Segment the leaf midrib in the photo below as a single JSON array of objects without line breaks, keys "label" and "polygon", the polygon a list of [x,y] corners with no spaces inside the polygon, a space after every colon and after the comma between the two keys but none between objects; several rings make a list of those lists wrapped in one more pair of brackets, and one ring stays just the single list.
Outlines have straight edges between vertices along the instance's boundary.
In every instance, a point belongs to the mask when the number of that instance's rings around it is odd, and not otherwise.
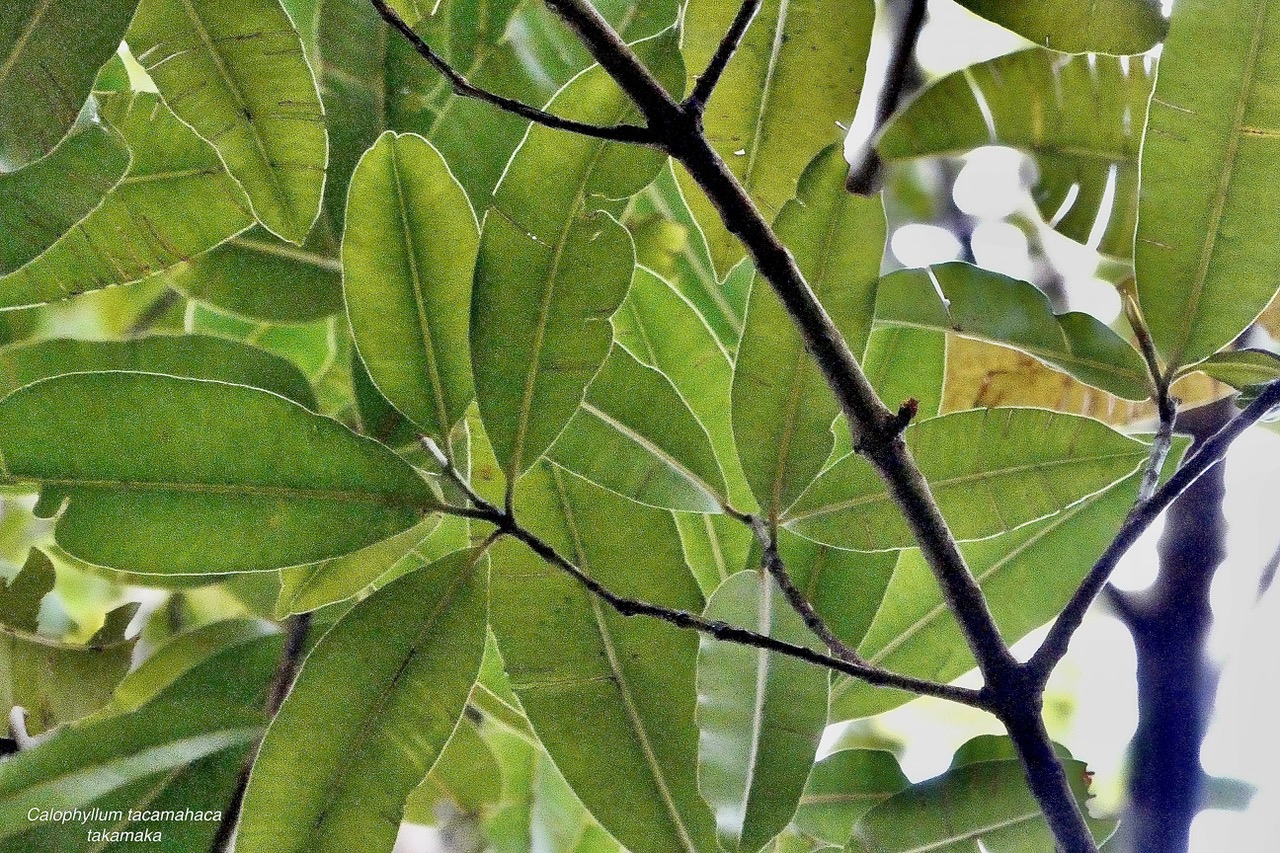
[{"label": "leaf midrib", "polygon": [[41,21],[44,15],[53,4],[54,0],[43,0],[30,19],[26,27],[15,42],[13,49],[0,67],[0,87],[4,84],[16,66],[24,48]]},{"label": "leaf midrib", "polygon": [[371,492],[354,489],[330,489],[243,483],[179,482],[156,480],[127,480],[107,478],[64,478],[6,474],[0,476],[0,485],[24,485],[35,484],[40,486],[73,489],[97,489],[127,491],[152,491],[238,496],[273,497],[301,500],[325,500],[349,503],[379,503],[390,506],[430,510],[435,508],[434,502],[404,494]]}]

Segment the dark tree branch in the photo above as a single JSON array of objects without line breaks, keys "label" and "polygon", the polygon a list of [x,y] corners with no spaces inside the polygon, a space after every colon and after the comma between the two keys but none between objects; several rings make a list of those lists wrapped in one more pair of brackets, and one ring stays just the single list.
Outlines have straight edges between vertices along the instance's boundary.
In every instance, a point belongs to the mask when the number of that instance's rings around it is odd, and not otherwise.
[{"label": "dark tree branch", "polygon": [[763,550],[762,562],[766,570],[775,580],[793,609],[799,614],[809,630],[823,642],[834,655],[842,660],[854,663],[865,663],[856,651],[839,639],[804,595],[795,585],[778,551],[776,535],[758,518],[748,516],[748,522]]},{"label": "dark tree branch", "polygon": [[699,115],[703,112],[727,66],[740,44],[749,26],[761,7],[761,0],[744,0],[739,10],[703,73],[697,78],[693,90],[684,102],[684,108],[688,111]]},{"label": "dark tree branch", "polygon": [[581,122],[559,116],[517,100],[500,95],[472,84],[442,57],[383,0],[369,0],[378,14],[407,40],[417,53],[448,81],[455,94],[484,102],[525,119],[544,126],[604,140],[656,147],[658,138],[650,128],[626,124],[604,126]]},{"label": "dark tree branch", "polygon": [[[273,718],[278,712],[294,681],[301,666],[305,645],[311,622],[311,614],[303,613],[291,617],[287,620],[285,642],[278,664],[268,689],[265,709],[268,718]],[[251,772],[261,741],[259,741],[242,767],[229,803],[210,848],[213,851],[229,851],[241,811]]]},{"label": "dark tree branch", "polygon": [[912,70],[915,50],[926,16],[927,0],[906,0],[907,8],[896,36],[883,84],[877,102],[874,128],[859,161],[852,166],[846,185],[850,192],[862,195],[872,194],[878,190],[883,168],[883,163],[875,147],[875,137],[895,112],[912,83]]},{"label": "dark tree branch", "polygon": [[1071,638],[1082,622],[1086,611],[1105,586],[1117,563],[1162,512],[1197,479],[1224,458],[1230,446],[1239,435],[1280,404],[1280,380],[1267,386],[1248,407],[1200,445],[1165,484],[1157,489],[1149,500],[1138,503],[1129,513],[1119,532],[1096,563],[1057,619],[1043,643],[1026,666],[1038,684],[1043,685],[1056,666],[1066,654]]}]

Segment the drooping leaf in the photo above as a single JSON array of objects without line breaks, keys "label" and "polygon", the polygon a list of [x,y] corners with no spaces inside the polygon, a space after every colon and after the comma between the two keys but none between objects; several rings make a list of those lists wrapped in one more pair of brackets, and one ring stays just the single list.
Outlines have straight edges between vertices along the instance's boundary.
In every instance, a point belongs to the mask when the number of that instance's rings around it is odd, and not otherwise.
[{"label": "drooping leaf", "polygon": [[436,501],[425,481],[388,449],[274,394],[237,385],[140,373],[77,373],[43,380],[13,392],[0,403],[0,445],[8,481],[35,483],[42,489],[37,514],[60,513],[55,533],[58,543],[72,555],[97,564],[143,573],[187,574],[268,569],[310,562],[358,549],[413,526]]},{"label": "drooping leaf", "polygon": [[302,851],[392,850],[407,795],[424,779],[452,734],[477,674],[484,646],[488,565],[482,550],[459,551],[384,587],[349,611],[313,650],[263,740],[249,782],[235,847],[244,853]]},{"label": "drooping leaf", "polygon": [[1273,241],[1252,239],[1250,235],[1266,232],[1280,217],[1280,195],[1267,176],[1280,148],[1280,106],[1270,93],[1280,81],[1280,22],[1260,0],[1178,3],[1172,15],[1142,149],[1142,190],[1134,255],[1139,302],[1157,349],[1172,368],[1196,362],[1226,346],[1257,317],[1276,293],[1275,269],[1280,261],[1280,248]]},{"label": "drooping leaf", "polygon": [[316,405],[314,393],[303,375],[294,365],[265,351],[224,339],[201,335],[153,335],[128,341],[85,341],[66,339],[52,339],[12,345],[0,349],[0,397],[35,381],[67,373],[116,370],[144,372],[213,380],[269,390],[313,410]]},{"label": "drooping leaf", "polygon": [[1185,370],[1185,372],[1200,371],[1219,381],[1241,390],[1280,379],[1280,356],[1269,351],[1253,349],[1218,353],[1199,363]]},{"label": "drooping leaf", "polygon": [[[1146,444],[1123,435],[1094,420],[1035,409],[997,409],[960,412],[914,424],[903,434],[957,538],[974,539],[1008,531],[1053,513],[1124,478],[1142,463],[1148,452]],[[915,540],[871,465],[859,455],[850,454],[825,471],[787,512],[783,522],[796,533],[836,547],[875,550],[909,547]]]},{"label": "drooping leaf", "polygon": [[642,364],[625,348],[615,345],[589,386],[582,405],[549,452],[549,459],[589,480],[642,503],[675,510],[716,513],[727,498],[725,482],[706,432],[665,375]]},{"label": "drooping leaf", "polygon": [[231,175],[243,186],[258,220],[273,233],[295,244],[302,244],[319,212],[327,162],[327,134],[318,90],[296,29],[278,0],[245,0],[232,5],[213,0],[142,0],[127,37],[130,48],[156,84],[169,107],[216,148]]},{"label": "drooping leaf", "polygon": [[462,417],[473,396],[468,340],[470,290],[479,230],[465,193],[438,152],[421,137],[387,132],[362,158],[352,179],[342,251],[344,295],[356,345],[375,385],[397,409],[413,420],[423,432],[441,442]]},{"label": "drooping leaf", "polygon": [[171,268],[165,277],[169,284],[187,296],[246,317],[279,322],[305,322],[333,314],[341,308],[341,267],[338,257],[338,242],[325,226],[318,225],[302,246],[295,246],[276,237],[260,226],[256,226],[205,253]]},{"label": "drooping leaf", "polygon": [[[0,763],[0,842],[21,844],[24,839],[12,839],[33,826],[27,815],[31,811],[83,808],[98,804],[119,808],[144,803],[146,791],[170,774],[207,757],[244,750],[258,735],[264,722],[261,710],[248,710],[243,703],[248,696],[262,693],[270,679],[274,657],[266,658],[267,666],[251,669],[228,666],[231,661],[220,661],[222,671],[239,677],[221,684],[222,694],[210,691],[211,684],[194,678],[181,680],[152,702],[129,714],[91,718],[59,731],[53,738]],[[259,643],[270,644],[278,657],[279,638],[265,638]],[[237,649],[241,662],[248,658]],[[19,845],[15,850],[30,850]]]},{"label": "drooping leaf", "polygon": [[1089,384],[1128,400],[1145,400],[1150,396],[1148,372],[1139,353],[1107,326],[1086,313],[1074,312],[1055,315],[1046,296],[1030,283],[962,263],[949,263],[928,268],[900,270],[882,278],[876,297],[876,321],[891,326],[949,331],[1018,349]]},{"label": "drooping leaf", "polygon": [[[772,219],[795,194],[797,180],[808,163],[824,148],[843,139],[840,125],[848,126],[861,93],[874,15],[874,4],[860,0],[765,0],[709,103],[704,122],[708,138],[767,218]],[[690,88],[704,70],[739,7],[716,0],[691,0],[685,11],[683,44]],[[685,171],[677,172],[688,203],[706,235],[716,270],[722,278],[745,253],[741,246],[719,221],[718,214]]]},{"label": "drooping leaf", "polygon": [[[1018,759],[963,764],[936,778],[912,786],[873,808],[857,822],[846,850],[850,853],[906,853],[923,850],[958,853],[981,849],[996,853],[1037,853],[1054,848],[1055,840],[1036,801],[1029,791]],[[1062,760],[1071,789],[1096,840],[1102,842],[1113,832],[1118,822],[1088,817],[1085,802],[1089,798],[1086,765],[1072,758]]]},{"label": "drooping leaf", "polygon": [[[0,587],[0,711],[7,716],[14,705],[26,709],[26,731],[33,735],[88,715],[110,701],[113,689],[129,669],[136,639],[126,640],[114,631],[96,636],[87,644],[63,643],[37,634],[36,616],[42,599],[52,589],[55,571],[47,556],[33,548],[25,565],[12,583]],[[138,608],[132,602],[108,614],[108,623],[128,622]]]},{"label": "drooping leaf", "polygon": [[1094,245],[1105,254],[1130,258],[1137,214],[1138,156],[1146,107],[1156,75],[1144,60],[1101,56],[1066,57],[1041,49],[1031,49],[996,58],[947,75],[920,94],[890,121],[876,145],[883,159],[892,162],[917,157],[964,153],[981,145],[1000,144],[1020,149],[1034,156],[1039,174],[1031,191],[1042,216],[1059,232],[1079,242]]},{"label": "drooping leaf", "polygon": [[103,96],[100,113],[126,140],[133,157],[126,175],[95,208],[36,257],[0,278],[0,307],[17,307],[53,301],[111,285],[137,281],[209,249],[252,224],[242,190],[223,168],[216,151],[176,118],[153,94]]},{"label": "drooping leaf", "polygon": [[[786,826],[794,814],[811,769],[826,720],[828,675],[817,667],[759,649],[703,638],[698,661],[699,790],[714,812],[721,849],[735,853],[755,853]],[[704,614],[709,618],[742,626],[793,644],[813,646],[816,640],[767,573],[746,570],[729,577],[710,598]]]},{"label": "drooping leaf", "polygon": [[275,610],[276,616],[281,619],[291,614],[310,612],[326,605],[353,597],[373,583],[402,559],[413,556],[415,550],[440,524],[440,517],[431,517],[401,533],[352,553],[313,564],[284,569],[281,574],[281,587]]},{"label": "drooping leaf", "polygon": [[892,753],[880,750],[862,749],[846,749],[832,753],[816,763],[806,785],[795,818],[795,824],[804,831],[824,841],[841,847],[846,843],[857,820],[874,806],[908,787],[910,783]]},{"label": "drooping leaf", "polygon": [[[709,852],[715,849],[713,820],[696,789],[697,732],[694,722],[696,637],[655,620],[621,618],[560,569],[548,565],[519,543],[504,539],[493,548],[494,574],[492,622],[513,688],[538,736],[580,799],[607,830],[634,853]],[[620,594],[696,612],[702,611],[702,597],[683,560],[679,539],[669,513],[628,501],[543,462],[522,479],[516,494],[516,511],[523,523],[595,578]]]},{"label": "drooping leaf", "polygon": [[10,273],[41,253],[92,211],[124,175],[129,165],[129,152],[122,139],[107,126],[95,123],[86,125],[63,140],[54,151],[34,164],[10,174],[0,174],[0,230],[7,236],[0,244],[0,274]]},{"label": "drooping leaf", "polygon": [[[832,447],[831,424],[839,410],[834,397],[777,294],[758,275],[752,288],[745,327],[734,370],[731,419],[743,470],[762,511],[773,520],[800,495],[821,469]],[[781,212],[775,226],[781,239],[788,244],[809,284],[855,353],[862,353],[870,331],[886,229],[881,199],[852,195],[843,188],[849,168],[838,145],[815,158],[800,181],[799,194]]]},{"label": "drooping leaf", "polygon": [[866,633],[880,604],[898,561],[898,554],[892,551],[868,553],[843,550],[820,544],[794,534],[784,528],[778,534],[779,553],[794,583],[832,630],[847,645],[854,649]]},{"label": "drooping leaf", "polygon": [[114,55],[134,14],[138,0],[71,0],[57,4],[48,0],[12,0],[0,7],[0,173],[11,171],[52,151],[72,126],[85,103],[98,70]]},{"label": "drooping leaf", "polygon": [[708,433],[727,481],[731,499],[743,508],[750,504],[752,497],[741,468],[733,435],[730,413],[730,394],[733,372],[730,358],[696,308],[671,285],[647,270],[639,269],[621,308],[612,317],[616,339],[642,362],[661,371],[670,380]]},{"label": "drooping leaf", "polygon": [[[551,445],[577,409],[586,386],[606,358],[612,338],[608,319],[623,301],[634,271],[634,254],[628,233],[608,214],[598,210],[598,197],[623,198],[643,188],[657,173],[664,161],[658,152],[564,134],[534,125],[511,161],[495,194],[494,207],[486,214],[475,275],[470,335],[476,393],[486,431],[509,482],[513,482]],[[635,109],[608,75],[598,66],[574,79],[552,102],[551,108],[578,120],[611,123],[631,119]],[[677,82],[682,73],[671,30],[636,47],[660,79]]]},{"label": "drooping leaf", "polygon": [[1070,53],[1136,54],[1146,52],[1164,37],[1166,27],[1159,0],[1069,0],[1065,3],[1046,0],[959,0],[961,5],[1045,48]]}]

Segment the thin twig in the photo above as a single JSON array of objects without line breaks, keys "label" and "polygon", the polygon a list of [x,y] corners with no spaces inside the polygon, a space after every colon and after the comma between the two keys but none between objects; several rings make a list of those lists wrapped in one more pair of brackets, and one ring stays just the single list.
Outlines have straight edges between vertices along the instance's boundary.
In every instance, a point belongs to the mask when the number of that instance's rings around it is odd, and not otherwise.
[{"label": "thin twig", "polygon": [[1042,644],[1025,666],[1039,684],[1044,684],[1056,666],[1066,654],[1071,638],[1082,622],[1085,613],[1106,584],[1118,561],[1170,504],[1203,474],[1223,459],[1231,445],[1238,436],[1280,404],[1280,380],[1267,385],[1253,402],[1217,432],[1197,447],[1168,481],[1147,500],[1136,505],[1129,513],[1116,536],[1095,564],[1059,616]]},{"label": "thin twig", "polygon": [[703,112],[727,66],[740,44],[749,26],[761,7],[761,0],[744,0],[735,17],[705,69],[698,77],[691,93],[684,103],[685,109],[699,115]]},{"label": "thin twig", "polygon": [[[268,690],[265,710],[269,720],[277,714],[299,671],[311,622],[311,613],[292,615],[286,622],[285,644]],[[261,741],[260,739],[242,767],[229,803],[210,848],[213,851],[226,851],[230,848],[242,808],[251,772]]]},{"label": "thin twig", "polygon": [[605,126],[582,122],[562,117],[517,100],[487,90],[471,83],[442,57],[384,0],[369,0],[379,15],[405,38],[419,55],[449,82],[455,94],[484,102],[537,124],[594,138],[653,147],[658,147],[657,135],[647,127],[628,124]]},{"label": "thin twig", "polygon": [[1142,502],[1150,499],[1158,485],[1160,476],[1171,448],[1178,401],[1170,395],[1171,376],[1161,369],[1160,362],[1154,343],[1139,307],[1133,280],[1129,279],[1121,285],[1122,300],[1126,317],[1134,333],[1149,374],[1153,396],[1156,403],[1159,423],[1139,489],[1137,501]]},{"label": "thin twig", "polygon": [[748,515],[750,525],[763,550],[762,562],[766,570],[774,578],[790,605],[800,616],[811,632],[821,640],[836,657],[852,663],[865,663],[855,650],[846,645],[827,624],[812,604],[795,585],[778,551],[776,535],[759,519]]},{"label": "thin twig", "polygon": [[927,0],[907,0],[908,6],[895,40],[876,108],[874,128],[858,161],[852,167],[845,186],[849,192],[867,196],[877,191],[883,167],[883,163],[874,144],[876,136],[896,110],[908,88],[915,50],[926,16]]}]

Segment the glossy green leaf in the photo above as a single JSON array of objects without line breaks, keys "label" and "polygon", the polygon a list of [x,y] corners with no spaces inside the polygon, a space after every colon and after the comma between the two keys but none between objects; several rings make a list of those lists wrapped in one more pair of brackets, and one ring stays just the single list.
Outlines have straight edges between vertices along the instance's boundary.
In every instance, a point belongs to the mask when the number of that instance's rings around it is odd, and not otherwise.
[{"label": "glossy green leaf", "polygon": [[169,284],[187,296],[246,317],[281,322],[304,322],[333,314],[341,308],[341,267],[338,257],[338,242],[325,227],[318,225],[301,247],[276,238],[261,226],[256,226],[205,253],[171,268],[165,277]]},{"label": "glossy green leaf", "polygon": [[[961,545],[965,558],[989,603],[1006,641],[1012,643],[1056,616],[1087,571],[1109,543],[1134,501],[1139,476],[1135,474],[1041,522],[991,540]],[[943,601],[933,576],[917,550],[904,551],[873,623],[858,650],[869,662],[908,674],[948,682],[975,666],[960,630]],[[873,687],[841,677],[833,687],[831,720],[853,719],[879,713],[915,698],[910,694]]]},{"label": "glossy green leaf", "polygon": [[[475,275],[471,323],[471,350],[477,397],[488,436],[509,483],[530,467],[558,436],[579,406],[586,386],[606,358],[613,337],[608,320],[624,299],[634,271],[634,254],[628,233],[608,214],[598,210],[598,196],[621,199],[643,188],[657,173],[665,159],[658,152],[564,134],[534,125],[511,161],[495,194],[494,207],[486,214]],[[567,84],[550,107],[577,120],[610,123],[633,119],[634,108],[605,71],[595,67]],[[661,80],[678,80],[682,72],[671,31],[636,46]]]},{"label": "glossy green leaf", "polygon": [[853,825],[871,808],[908,787],[910,783],[892,753],[880,750],[860,749],[848,749],[835,752],[815,764],[804,791],[795,818],[795,824],[807,833],[832,844],[843,846],[849,838]]},{"label": "glossy green leaf", "polygon": [[621,308],[612,317],[616,339],[642,362],[661,371],[672,383],[708,433],[721,467],[725,474],[732,500],[745,508],[752,500],[738,457],[730,416],[731,360],[698,310],[670,284],[647,270],[639,268]]},{"label": "glossy green leaf", "polygon": [[665,375],[640,363],[628,350],[616,344],[589,386],[583,404],[549,452],[549,459],[589,480],[639,502],[667,509],[719,513],[727,491],[708,435]]},{"label": "glossy green leaf", "polygon": [[103,96],[100,112],[125,138],[133,156],[127,174],[96,207],[44,251],[15,270],[0,277],[0,307],[18,307],[57,300],[107,286],[133,282],[170,267],[220,243],[252,223],[242,191],[224,169],[215,151],[182,123],[153,94]]},{"label": "glossy green leaf", "polygon": [[122,139],[107,126],[93,122],[64,139],[52,153],[29,166],[11,174],[0,174],[0,232],[7,236],[0,244],[0,274],[10,273],[41,253],[94,209],[125,174],[130,158]]},{"label": "glossy green leaf", "polygon": [[949,263],[927,268],[900,270],[882,278],[876,298],[876,321],[891,326],[956,332],[965,336],[1018,349],[1086,383],[1128,400],[1145,400],[1150,396],[1148,372],[1139,353],[1106,325],[1088,314],[1074,311],[1055,316],[1048,298],[1031,283],[962,263]]},{"label": "glossy green leaf", "polygon": [[[980,538],[1008,531],[1051,514],[1126,477],[1146,459],[1148,446],[1091,419],[1044,410],[1009,408],[958,412],[914,424],[903,434],[955,536],[962,540]],[[794,532],[828,545],[861,550],[881,550],[911,546],[915,540],[872,466],[860,456],[851,453],[825,471],[787,512],[783,523]]]},{"label": "glossy green leaf", "polygon": [[[696,788],[697,732],[694,724],[696,636],[652,619],[624,619],[592,596],[564,571],[546,564],[519,543],[504,539],[494,547],[492,622],[511,682],[538,736],[578,796],[601,824],[634,853],[714,851],[714,823]],[[685,564],[671,514],[626,500],[543,462],[523,478],[516,493],[516,511],[524,524],[617,593],[700,613],[703,599]]]},{"label": "glossy green leaf", "polygon": [[[115,687],[129,669],[136,639],[126,640],[115,631],[96,636],[87,644],[62,643],[36,633],[36,617],[42,598],[53,589],[54,567],[43,553],[33,548],[23,569],[8,586],[0,582],[0,712],[7,715],[15,705],[26,710],[26,731],[33,735],[87,715],[108,703]],[[138,607],[131,602],[108,615],[108,623],[128,623]]]},{"label": "glossy green leaf", "polygon": [[[756,853],[791,821],[807,780],[826,721],[828,674],[808,664],[761,650],[702,637],[698,661],[699,790],[715,814],[721,848],[732,853]],[[759,571],[742,571],[728,578],[708,600],[706,617],[741,626],[790,643],[813,646],[817,642],[770,576]]]},{"label": "glossy green leaf", "polygon": [[392,850],[406,797],[424,779],[451,736],[476,677],[484,647],[489,564],[480,550],[458,552],[380,589],[348,612],[307,658],[292,689],[264,737],[249,783],[235,845],[241,853],[303,851]]},{"label": "glossy green leaf", "polygon": [[351,181],[342,251],[344,295],[356,345],[372,379],[384,396],[426,434],[441,442],[462,417],[473,396],[468,340],[471,284],[479,231],[467,197],[438,152],[421,137],[387,133],[362,158]]},{"label": "glossy green leaf", "polygon": [[56,3],[51,0],[10,0],[0,7],[0,173],[11,171],[51,151],[69,131],[85,103],[98,70],[115,54],[138,4],[137,0],[72,0]]},{"label": "glossy green leaf", "polygon": [[[704,124],[708,138],[764,214],[772,219],[796,193],[796,182],[808,163],[824,148],[841,141],[861,94],[874,16],[874,4],[866,0],[765,0],[707,107]],[[690,88],[706,66],[738,9],[738,5],[717,0],[690,0],[685,12],[683,44]],[[719,215],[683,169],[677,173],[690,206],[705,233],[717,271],[722,278],[745,252],[719,221]]]},{"label": "glossy green leaf", "polygon": [[1235,351],[1218,353],[1184,371],[1189,372],[1200,371],[1239,390],[1243,390],[1251,386],[1272,382],[1280,378],[1280,355],[1264,350],[1247,349]]},{"label": "glossy green leaf", "polygon": [[35,381],[67,373],[116,370],[155,373],[240,384],[271,391],[313,410],[316,405],[314,393],[301,372],[284,359],[261,350],[221,338],[199,335],[154,335],[127,341],[88,341],[53,339],[12,345],[0,349],[0,397]]},{"label": "glossy green leaf", "polygon": [[[1054,838],[1037,803],[1024,780],[1021,762],[1012,760],[978,762],[955,767],[943,775],[912,786],[873,808],[856,823],[847,850],[851,853],[913,853],[924,850],[955,853],[984,849],[993,853],[1041,853],[1054,848]],[[1089,796],[1085,762],[1070,759],[1062,761],[1070,787],[1082,811]],[[1114,831],[1117,821],[1085,818],[1096,840],[1102,842]]]},{"label": "glossy green leaf", "polygon": [[1280,146],[1280,103],[1271,94],[1280,81],[1280,22],[1260,0],[1191,1],[1178,4],[1172,14],[1142,150],[1142,191],[1135,251],[1137,288],[1142,311],[1158,351],[1172,367],[1196,362],[1226,346],[1260,314],[1277,291],[1275,270],[1280,262],[1280,245],[1250,236],[1267,231],[1280,215],[1280,196],[1269,176]]},{"label": "glossy green leaf", "polygon": [[[917,400],[917,419],[931,418],[939,414],[943,393],[946,353],[946,336],[943,332],[899,326],[892,326],[872,330],[862,362],[863,368],[880,398],[893,408],[910,399]],[[837,427],[837,434],[839,439],[848,430]]]},{"label": "glossy green leaf", "polygon": [[1131,257],[1138,199],[1138,155],[1146,107],[1156,75],[1144,60],[1101,56],[1064,57],[1046,50],[1032,49],[1003,56],[947,75],[915,98],[889,122],[876,145],[881,156],[889,162],[924,156],[961,154],[979,146],[1000,144],[1025,150],[1035,158],[1038,174],[1031,191],[1042,216],[1060,233],[1109,255]]},{"label": "glossy green leaf", "polygon": [[[29,810],[151,808],[148,803],[167,796],[187,797],[180,807],[195,808],[204,801],[212,814],[178,827],[167,838],[203,837],[215,831],[231,787],[218,785],[214,796],[198,780],[211,765],[223,767],[235,783],[245,753],[258,736],[265,721],[261,707],[283,645],[278,634],[232,646],[186,672],[139,709],[126,714],[96,715],[59,730],[49,739],[0,764],[0,849],[22,853],[35,849],[81,849],[85,839],[85,826],[70,823],[76,830],[74,847],[59,846],[66,837],[44,822],[33,825]],[[97,829],[112,830],[128,813],[101,817]],[[218,756],[230,764],[232,754],[238,759],[233,769],[223,765]],[[42,848],[33,844],[47,841],[53,846]],[[123,853],[129,846],[108,848]]]},{"label": "glossy green leaf", "polygon": [[349,554],[308,565],[284,569],[281,574],[281,587],[275,610],[276,617],[283,618],[291,614],[309,612],[329,604],[356,596],[403,559],[414,557],[415,550],[440,524],[440,517],[430,517],[403,532]]},{"label": "glossy green leaf", "polygon": [[1067,0],[959,0],[961,5],[1045,48],[1070,53],[1136,54],[1146,52],[1163,38],[1166,27],[1159,0]]},{"label": "glossy green leaf", "polygon": [[274,394],[242,386],[142,373],[75,373],[27,385],[0,401],[0,445],[9,482],[34,482],[42,487],[38,515],[59,514],[55,539],[68,553],[90,562],[134,572],[186,574],[267,569],[310,562],[359,549],[413,526],[436,500],[425,481],[387,449]]},{"label": "glossy green leaf", "polygon": [[898,561],[898,552],[855,552],[823,545],[794,534],[784,528],[778,532],[779,552],[795,585],[815,608],[838,638],[851,647],[856,647],[866,633],[880,604]]},{"label": "glossy green leaf", "polygon": [[[737,353],[732,392],[732,420],[743,470],[761,509],[774,520],[815,479],[832,449],[831,425],[838,411],[837,403],[784,306],[769,285],[758,276],[753,286],[744,333]],[[779,235],[790,248],[808,282],[855,353],[862,352],[870,332],[885,237],[885,218],[880,198],[851,195],[843,187],[849,169],[840,149],[833,146],[813,161],[801,180],[798,196],[784,208],[775,225]]]},{"label": "glossy green leaf", "polygon": [[327,162],[327,134],[318,90],[296,29],[278,0],[244,0],[233,5],[214,0],[142,0],[127,37],[130,48],[156,84],[169,107],[217,149],[229,172],[244,188],[258,220],[272,232],[293,243],[302,245],[319,212]]}]

